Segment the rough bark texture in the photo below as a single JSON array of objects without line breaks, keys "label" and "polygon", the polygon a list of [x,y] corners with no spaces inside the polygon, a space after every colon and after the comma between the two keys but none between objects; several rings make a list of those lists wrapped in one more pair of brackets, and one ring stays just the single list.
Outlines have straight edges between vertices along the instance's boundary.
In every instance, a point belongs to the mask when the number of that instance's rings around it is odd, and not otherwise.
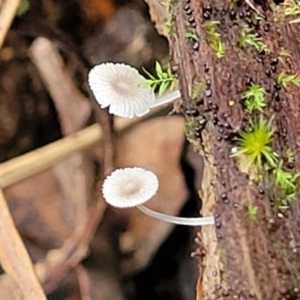
[{"label": "rough bark texture", "polygon": [[[200,153],[205,153],[206,161],[202,193],[203,201],[202,215],[216,214],[216,227],[204,227],[196,240],[199,244],[200,274],[197,290],[199,299],[257,299],[261,300],[300,299],[300,218],[299,183],[297,189],[297,195],[285,212],[279,212],[275,204],[279,195],[270,171],[264,171],[262,182],[256,183],[238,166],[236,158],[231,157],[231,150],[236,144],[235,138],[239,130],[243,129],[250,120],[241,102],[241,95],[247,88],[250,79],[266,89],[266,106],[261,114],[267,119],[274,118],[272,122],[275,130],[272,148],[283,158],[284,167],[288,168],[284,153],[289,147],[294,153],[293,164],[290,168],[294,174],[300,171],[300,88],[293,84],[288,84],[285,88],[276,86],[276,77],[283,71],[289,74],[300,74],[300,24],[290,24],[291,17],[286,17],[284,13],[287,5],[292,5],[293,2],[276,5],[273,1],[259,0],[250,7],[246,1],[214,0],[174,0],[170,5],[173,17],[172,52],[172,65],[179,78],[183,100],[183,108],[187,117],[188,136]],[[259,35],[271,53],[259,53],[252,47],[241,47],[238,40],[244,25]],[[218,59],[208,40],[207,28],[205,25],[208,20],[221,22],[216,26],[221,39],[226,47],[225,55]],[[253,221],[247,212],[248,206],[257,207],[257,217]],[[192,41],[185,36],[194,29],[199,40]],[[287,50],[291,55],[277,61],[282,49]],[[203,86],[193,98],[193,91],[200,82]],[[255,20],[260,11],[265,15],[265,19]]]}]

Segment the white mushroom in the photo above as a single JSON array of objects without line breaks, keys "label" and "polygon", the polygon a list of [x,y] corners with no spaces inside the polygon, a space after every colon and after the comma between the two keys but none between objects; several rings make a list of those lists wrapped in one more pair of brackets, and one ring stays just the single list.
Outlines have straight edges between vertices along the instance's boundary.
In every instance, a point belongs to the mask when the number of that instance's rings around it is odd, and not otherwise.
[{"label": "white mushroom", "polygon": [[113,206],[121,208],[132,207],[139,205],[145,202],[151,198],[155,195],[158,189],[159,184],[158,180],[156,176],[153,172],[137,167],[130,168],[118,169],[113,172],[108,176],[106,178],[103,184],[102,191],[106,202]]},{"label": "white mushroom", "polygon": [[128,65],[121,63],[103,63],[98,65],[97,65],[90,70],[88,77],[88,82],[91,89],[94,94],[96,101],[100,104],[101,108],[105,108],[109,106],[109,113],[126,118],[131,118],[135,115],[140,116],[144,115],[149,112],[150,108],[158,106],[175,100],[180,98],[180,92],[177,90],[156,100],[154,92],[152,88],[143,84],[146,79],[134,68]]},{"label": "white mushroom", "polygon": [[103,184],[102,190],[105,201],[113,206],[122,208],[131,207],[136,207],[146,214],[157,219],[167,222],[175,224],[183,225],[198,226],[214,224],[214,217],[185,218],[166,215],[152,210],[142,205],[144,203],[152,198],[157,192],[159,184],[157,177],[153,172],[137,167],[131,168],[117,169],[108,176],[106,178]]}]

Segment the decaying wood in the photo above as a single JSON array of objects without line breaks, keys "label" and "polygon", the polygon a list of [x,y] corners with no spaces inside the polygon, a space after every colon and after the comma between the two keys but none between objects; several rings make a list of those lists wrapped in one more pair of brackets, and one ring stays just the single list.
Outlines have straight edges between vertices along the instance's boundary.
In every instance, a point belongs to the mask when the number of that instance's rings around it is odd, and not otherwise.
[{"label": "decaying wood", "polygon": [[20,299],[24,299],[40,300],[47,299],[36,274],[30,258],[18,232],[15,226],[5,199],[2,190],[0,190],[0,257],[1,265],[5,271],[16,283],[19,289],[16,289],[14,293],[18,295],[21,291]]},{"label": "decaying wood", "polygon": [[169,19],[170,15],[167,9],[167,1],[159,0],[145,0],[149,7],[149,11],[151,16],[151,20],[153,21],[158,32],[158,33],[163,35],[167,37],[169,36],[169,31],[166,25],[167,20]]},{"label": "decaying wood", "polygon": [[[171,2],[172,14],[175,15],[172,54],[173,66],[177,68],[182,92],[184,109],[190,122],[197,124],[201,118],[205,117],[206,125],[204,129],[199,127],[193,132],[196,148],[204,148],[198,152],[205,153],[205,179],[202,184],[203,207],[201,212],[205,215],[214,214],[216,218],[216,229],[203,228],[198,237],[199,248],[196,253],[200,258],[200,272],[198,288],[198,299],[257,299],[262,300],[299,299],[300,281],[300,226],[299,221],[300,203],[298,195],[284,214],[280,214],[272,205],[275,195],[274,186],[259,185],[250,180],[248,176],[240,170],[236,159],[231,157],[231,148],[235,145],[232,139],[248,120],[240,101],[249,78],[263,86],[267,92],[266,97],[267,106],[264,110],[264,114],[267,119],[274,118],[273,122],[276,129],[274,144],[275,152],[282,154],[286,146],[294,151],[295,172],[299,172],[300,166],[299,142],[300,138],[300,89],[292,84],[278,91],[274,85],[276,78],[281,71],[291,74],[300,74],[300,24],[289,24],[290,19],[284,16],[284,5],[276,5],[271,1],[254,1],[259,11],[263,11],[266,18],[260,20],[257,27],[250,25],[257,14],[246,2],[214,0],[209,1],[183,0]],[[241,29],[248,22],[255,33],[259,34],[270,50],[269,54],[261,54],[248,48],[242,48],[238,42]],[[227,48],[224,57],[218,59],[208,42],[204,22],[208,19],[219,22],[218,31]],[[292,55],[283,62],[274,63],[274,60],[284,48]],[[246,210],[249,205],[257,208],[259,217],[255,220],[250,220]],[[195,100],[191,99],[193,87],[203,81],[204,87]],[[194,43],[185,37],[194,28],[200,42]]]}]

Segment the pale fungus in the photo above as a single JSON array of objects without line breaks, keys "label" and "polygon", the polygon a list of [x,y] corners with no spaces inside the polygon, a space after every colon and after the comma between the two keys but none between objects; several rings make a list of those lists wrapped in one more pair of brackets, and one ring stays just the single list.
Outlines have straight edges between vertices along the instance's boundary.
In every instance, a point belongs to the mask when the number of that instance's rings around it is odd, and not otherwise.
[{"label": "pale fungus", "polygon": [[144,84],[146,80],[136,69],[128,65],[121,63],[112,63],[108,62],[94,66],[90,71],[88,77],[88,82],[96,100],[102,108],[109,107],[109,113],[124,118],[131,118],[135,116],[142,116],[148,113],[151,108],[171,102],[181,97],[180,92],[177,90],[165,95],[156,100],[154,91],[151,87]]},{"label": "pale fungus", "polygon": [[108,204],[119,208],[136,207],[141,211],[151,217],[167,222],[180,225],[200,226],[214,224],[214,216],[207,217],[189,218],[177,217],[168,215],[154,211],[144,206],[143,204],[152,198],[156,193],[159,186],[159,182],[156,175],[153,172],[137,167],[131,168],[117,169],[108,176],[106,178],[103,184],[102,190],[104,198]]}]

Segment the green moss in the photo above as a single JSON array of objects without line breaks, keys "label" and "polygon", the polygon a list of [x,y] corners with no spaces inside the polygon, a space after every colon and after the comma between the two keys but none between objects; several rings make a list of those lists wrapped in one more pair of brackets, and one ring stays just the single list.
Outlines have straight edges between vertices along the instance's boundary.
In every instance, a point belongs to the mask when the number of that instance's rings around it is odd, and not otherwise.
[{"label": "green moss", "polygon": [[156,77],[151,74],[146,70],[144,68],[144,72],[150,77],[144,81],[142,85],[145,86],[149,86],[154,89],[158,89],[159,96],[160,96],[168,89],[169,89],[173,90],[177,80],[176,79],[173,75],[170,66],[168,66],[167,70],[163,71],[161,64],[158,62],[156,62],[155,69],[156,73]]},{"label": "green moss", "polygon": [[195,42],[199,42],[199,39],[195,31],[193,30],[192,30],[188,32],[187,31],[186,36],[190,42],[195,43]]},{"label": "green moss", "polygon": [[174,22],[172,17],[170,16],[167,20],[165,24],[165,25],[167,28],[170,35],[173,33],[174,33]]},{"label": "green moss", "polygon": [[201,82],[198,82],[193,85],[191,98],[194,100],[198,98],[201,94],[203,91],[205,87],[205,83],[203,79]]},{"label": "green moss", "polygon": [[298,178],[300,175],[300,173],[294,174],[290,171],[286,170],[283,169],[283,161],[281,160],[277,167],[273,170],[275,181],[277,185],[280,190],[281,194],[279,198],[279,201],[277,201],[278,207],[281,210],[286,209],[284,208],[288,207],[290,202],[295,199],[297,190],[297,186],[296,182]]},{"label": "green moss", "polygon": [[[296,173],[284,167],[282,158],[279,161],[279,155],[272,149],[271,144],[273,136],[271,134],[272,131],[271,126],[268,130],[265,126],[270,126],[264,120],[262,125],[258,125],[254,130],[250,128],[250,132],[242,132],[238,149],[232,156],[242,156],[246,157],[246,163],[248,163],[247,170],[246,172],[250,175],[250,180],[263,184],[268,192],[271,199],[274,199],[274,205],[276,210],[283,212],[289,208],[291,202],[296,199],[296,197],[299,192],[298,178],[300,177],[300,173]],[[293,162],[294,158],[293,154],[290,149],[286,149],[286,154],[288,161]],[[253,208],[248,209],[249,217],[254,215]],[[253,173],[252,169],[256,170],[256,173]]]},{"label": "green moss", "polygon": [[244,105],[245,103],[246,111],[250,113],[251,113],[256,110],[260,111],[262,112],[264,107],[266,106],[265,99],[265,95],[266,93],[264,88],[256,84],[251,84],[251,86],[242,94],[242,98],[245,100]]},{"label": "green moss", "polygon": [[268,165],[272,167],[276,167],[277,159],[277,155],[273,149],[271,145],[274,137],[274,129],[271,124],[272,120],[268,122],[261,116],[257,122],[252,122],[249,129],[245,131],[239,133],[240,137],[237,139],[238,145],[237,149],[232,155],[233,157],[240,156],[244,156],[246,159],[247,168],[254,164],[256,166],[260,169],[262,169],[262,164],[264,160]]},{"label": "green moss", "polygon": [[195,118],[191,117],[187,117],[186,120],[186,122],[184,126],[184,131],[188,141],[193,145],[196,147],[199,147],[199,143],[197,139],[196,138],[195,134],[197,126],[197,124],[195,120]]},{"label": "green moss", "polygon": [[256,220],[257,218],[257,211],[258,207],[250,205],[247,208],[247,213],[248,217],[252,220]]},{"label": "green moss", "polygon": [[252,33],[250,28],[243,28],[240,34],[239,42],[241,46],[245,48],[248,47],[253,47],[257,51],[260,53],[269,53],[270,51],[266,45],[266,44],[263,43],[261,39],[258,35],[257,33]]},{"label": "green moss", "polygon": [[283,170],[282,166],[283,162],[281,160],[280,162],[276,168],[273,171],[275,178],[277,184],[280,188],[288,193],[290,191],[295,191],[296,187],[296,182],[297,176],[298,178],[300,174],[293,175],[291,172]]},{"label": "green moss", "polygon": [[225,54],[226,49],[225,45],[221,40],[221,36],[219,32],[218,34],[217,27],[219,23],[218,21],[206,21],[204,25],[206,29],[207,37],[208,42],[211,47],[214,51],[216,55],[219,59],[223,57]]},{"label": "green moss", "polygon": [[171,4],[171,0],[165,0],[160,3],[163,5],[168,11],[169,9]]},{"label": "green moss", "polygon": [[28,0],[21,0],[20,4],[17,10],[17,16],[21,16],[27,12],[30,8],[30,1]]},{"label": "green moss", "polygon": [[300,87],[300,75],[289,75],[284,72],[282,72],[278,75],[277,80],[277,82],[281,85],[286,88],[287,84],[291,83],[299,87]]},{"label": "green moss", "polygon": [[291,2],[289,6],[285,9],[285,13],[284,11],[285,16],[291,16],[296,17],[289,22],[292,23],[300,23],[300,4],[295,1],[296,2]]},{"label": "green moss", "polygon": [[290,57],[291,57],[291,55],[289,51],[283,48],[279,53],[278,58],[281,62],[284,62],[283,60],[285,59],[283,58]]},{"label": "green moss", "polygon": [[289,164],[294,164],[294,154],[293,152],[289,147],[285,152],[286,157],[288,165]]}]

